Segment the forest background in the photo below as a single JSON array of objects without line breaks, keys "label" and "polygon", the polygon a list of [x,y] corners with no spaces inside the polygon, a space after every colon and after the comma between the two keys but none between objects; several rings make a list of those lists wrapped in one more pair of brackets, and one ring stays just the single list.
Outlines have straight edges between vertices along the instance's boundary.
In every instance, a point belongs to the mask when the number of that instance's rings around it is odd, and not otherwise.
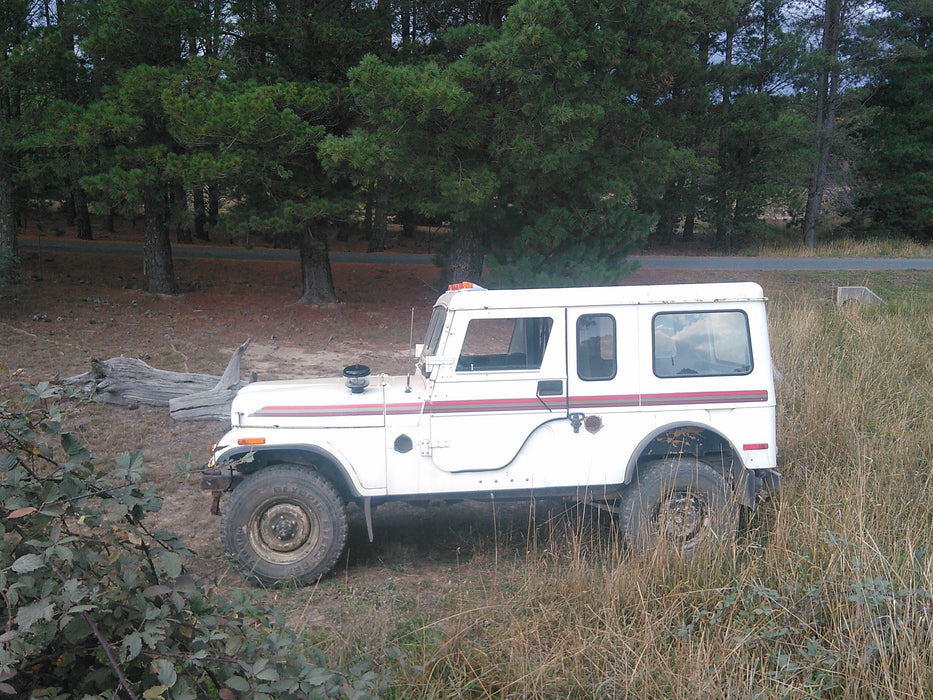
[{"label": "forest background", "polygon": [[703,237],[725,252],[770,235],[763,215],[777,216],[797,227],[804,246],[814,249],[829,217],[857,236],[908,236],[928,243],[933,237],[933,72],[930,54],[933,6],[929,0],[755,0],[517,0],[4,0],[0,14],[0,285],[15,285],[21,273],[17,240],[27,210],[61,204],[82,238],[92,238],[91,214],[131,216],[144,222],[146,289],[158,293],[176,292],[170,240],[265,240],[300,249],[303,302],[336,301],[328,255],[329,240],[363,228],[373,251],[385,248],[388,222],[435,225],[450,233],[445,259],[451,279],[478,279],[482,275],[509,284],[573,284],[615,281],[626,257],[648,240],[666,245]]}]

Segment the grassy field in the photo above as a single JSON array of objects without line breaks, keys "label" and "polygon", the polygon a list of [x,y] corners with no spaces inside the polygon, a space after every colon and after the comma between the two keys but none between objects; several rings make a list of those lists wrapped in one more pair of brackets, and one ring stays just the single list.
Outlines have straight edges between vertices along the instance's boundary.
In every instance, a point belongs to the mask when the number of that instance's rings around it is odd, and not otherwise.
[{"label": "grassy field", "polygon": [[[780,460],[787,484],[781,501],[762,507],[734,546],[687,567],[621,550],[610,522],[593,522],[593,514],[547,511],[508,513],[506,527],[484,534],[469,554],[469,576],[449,560],[450,584],[426,590],[389,581],[363,588],[344,587],[345,625],[315,632],[316,640],[344,659],[392,647],[401,651],[394,672],[400,697],[929,697],[933,692],[933,357],[933,280],[924,275],[869,279],[886,303],[877,307],[837,309],[816,285],[786,284],[774,289],[769,309],[775,360],[783,378],[780,388]],[[418,602],[431,595],[429,607]]]},{"label": "grassy field", "polygon": [[899,239],[880,237],[876,239],[853,240],[846,238],[833,239],[822,241],[816,250],[807,250],[797,241],[788,240],[751,246],[740,254],[751,256],[774,257],[852,257],[856,258],[877,257],[889,257],[920,258],[933,256],[933,246],[923,245],[909,239]]}]

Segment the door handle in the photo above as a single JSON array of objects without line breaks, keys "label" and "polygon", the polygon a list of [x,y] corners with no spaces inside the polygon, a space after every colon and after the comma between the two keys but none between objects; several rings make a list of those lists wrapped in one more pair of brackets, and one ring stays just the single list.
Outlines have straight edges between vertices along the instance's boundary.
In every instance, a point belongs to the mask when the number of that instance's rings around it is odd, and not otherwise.
[{"label": "door handle", "polygon": [[564,393],[562,380],[540,380],[537,385],[537,396],[562,396]]}]

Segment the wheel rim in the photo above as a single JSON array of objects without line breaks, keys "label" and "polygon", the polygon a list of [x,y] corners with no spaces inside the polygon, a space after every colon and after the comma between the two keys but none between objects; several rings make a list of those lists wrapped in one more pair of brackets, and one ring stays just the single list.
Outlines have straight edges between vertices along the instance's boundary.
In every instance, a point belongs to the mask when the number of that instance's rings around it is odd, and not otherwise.
[{"label": "wheel rim", "polygon": [[659,505],[656,517],[656,521],[662,535],[671,541],[682,544],[691,544],[702,537],[709,529],[710,520],[709,511],[705,499],[695,493],[685,492],[676,492],[670,494],[668,498]]},{"label": "wheel rim", "polygon": [[312,511],[298,503],[290,501],[277,501],[258,511],[251,520],[248,530],[249,539],[256,553],[265,560],[277,564],[287,564],[303,559],[319,540],[320,534],[320,522]]}]

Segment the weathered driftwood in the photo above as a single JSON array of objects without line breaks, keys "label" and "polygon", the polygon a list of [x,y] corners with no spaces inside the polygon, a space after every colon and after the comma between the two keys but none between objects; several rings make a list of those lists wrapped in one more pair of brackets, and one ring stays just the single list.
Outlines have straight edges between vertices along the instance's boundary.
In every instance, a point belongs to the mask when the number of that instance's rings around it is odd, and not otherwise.
[{"label": "weathered driftwood", "polygon": [[[141,404],[160,406],[169,406],[171,414],[179,420],[190,420],[224,418],[229,414],[230,404],[236,392],[243,383],[239,380],[240,362],[249,344],[249,339],[235,350],[222,376],[159,370],[136,358],[116,357],[109,360],[91,360],[91,371],[62,380],[67,384],[82,386],[89,391],[95,391],[97,400],[115,405],[130,406]],[[184,400],[174,408],[172,402],[180,400]]]},{"label": "weathered driftwood", "polygon": [[234,352],[224,373],[213,387],[207,390],[174,398],[169,401],[170,414],[174,419],[187,421],[200,420],[224,420],[229,418],[232,400],[243,383],[240,379],[240,360],[249,345],[249,339],[238,348]]},{"label": "weathered driftwood", "polygon": [[108,360],[91,359],[91,371],[64,379],[65,384],[79,385],[90,391],[96,391],[96,398],[102,402],[127,406],[142,404],[167,406],[171,398],[209,389],[217,383],[218,377],[204,374],[175,372],[156,369],[136,358],[116,357]]}]

